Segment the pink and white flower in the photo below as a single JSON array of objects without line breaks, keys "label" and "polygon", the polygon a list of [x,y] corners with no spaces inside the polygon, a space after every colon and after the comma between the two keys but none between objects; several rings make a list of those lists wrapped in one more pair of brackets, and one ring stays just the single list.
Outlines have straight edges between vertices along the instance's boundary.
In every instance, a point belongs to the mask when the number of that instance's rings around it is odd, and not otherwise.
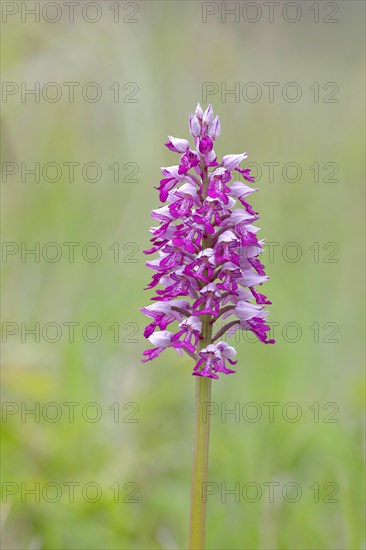
[{"label": "pink and white flower", "polygon": [[[179,164],[162,169],[163,177],[158,188],[161,202],[166,204],[152,211],[152,217],[160,221],[160,226],[150,228],[152,246],[145,254],[158,254],[157,258],[148,261],[146,265],[155,271],[148,289],[159,286],[153,299],[153,304],[140,310],[152,320],[143,333],[155,347],[144,352],[144,362],[157,358],[166,348],[174,348],[180,355],[183,351],[196,360],[193,375],[217,379],[219,374],[230,374],[234,372],[228,365],[234,365],[235,349],[219,338],[225,334],[229,337],[238,330],[249,330],[264,344],[275,343],[269,336],[270,328],[266,321],[265,305],[272,303],[257,288],[269,279],[259,258],[263,250],[264,241],[257,238],[258,227],[253,224],[260,218],[246,199],[257,189],[247,184],[255,182],[248,168],[240,168],[240,164],[247,158],[247,153],[227,155],[219,163],[213,146],[221,131],[220,121],[209,104],[204,112],[199,103],[194,114],[190,114],[189,127],[194,143],[192,147],[188,140],[170,136],[166,146],[172,151],[180,155]],[[228,319],[227,324],[213,334],[208,344],[203,348],[203,341],[207,342],[207,323],[214,328],[217,320]],[[248,183],[234,180],[234,171],[239,172]],[[177,329],[166,330],[177,322]]]}]

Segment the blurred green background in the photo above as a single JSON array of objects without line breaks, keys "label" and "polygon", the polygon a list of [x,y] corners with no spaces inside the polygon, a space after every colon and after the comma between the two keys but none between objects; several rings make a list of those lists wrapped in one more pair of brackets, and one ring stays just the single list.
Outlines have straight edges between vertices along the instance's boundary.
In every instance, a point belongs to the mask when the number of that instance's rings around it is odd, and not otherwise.
[{"label": "blurred green background", "polygon": [[[263,170],[252,202],[261,215],[261,237],[276,244],[273,257],[262,258],[271,278],[265,290],[273,302],[269,319],[275,324],[275,347],[239,340],[237,374],[213,383],[213,400],[218,404],[212,419],[209,477],[213,494],[208,496],[207,547],[211,549],[363,549],[363,352],[362,261],[363,239],[364,61],[364,2],[300,2],[300,19],[281,2],[271,23],[264,2],[260,12],[240,11],[238,22],[221,12],[221,3],[152,1],[144,2],[97,2],[84,13],[76,6],[73,24],[69,22],[68,7],[59,1],[62,17],[52,5],[37,19],[23,11],[35,2],[3,2],[2,45],[3,82],[7,83],[3,97],[3,163],[2,186],[3,275],[2,434],[2,549],[170,549],[187,547],[195,380],[191,375],[192,363],[169,350],[152,363],[141,365],[145,319],[139,312],[153,294],[142,290],[151,277],[142,251],[149,246],[150,209],[158,207],[159,168],[177,163],[177,157],[162,146],[167,134],[188,138],[188,114],[200,102],[211,102],[221,119],[222,134],[215,147],[218,156],[245,151]],[[295,81],[302,94],[296,103],[282,96],[285,84]],[[220,92],[202,98],[205,82],[216,83]],[[32,88],[39,82],[40,96],[22,95],[22,85]],[[40,162],[39,182],[25,171]],[[286,167],[287,163],[297,163],[302,171],[299,179]],[[244,85],[255,81],[263,96],[254,102],[255,90]],[[276,82],[274,101],[269,101],[267,82]],[[234,88],[239,82],[240,98],[219,93]],[[39,257],[24,254],[24,249],[40,246]],[[75,82],[75,101],[69,102],[70,82]],[[69,259],[70,242],[76,243],[74,262]],[[75,161],[75,178],[71,183],[68,168]],[[40,337],[26,333],[39,324]],[[240,494],[224,495],[238,483]],[[99,101],[88,101],[97,90],[102,90]],[[269,416],[269,402],[275,403],[273,422]],[[270,179],[268,162],[278,162]],[[202,9],[214,12],[204,23]],[[73,500],[68,496],[71,482],[75,482]],[[267,484],[276,483],[272,500]],[[70,322],[74,324],[74,338],[69,338]],[[235,407],[240,416],[224,414]],[[36,408],[36,415],[26,414],[26,409]]]}]

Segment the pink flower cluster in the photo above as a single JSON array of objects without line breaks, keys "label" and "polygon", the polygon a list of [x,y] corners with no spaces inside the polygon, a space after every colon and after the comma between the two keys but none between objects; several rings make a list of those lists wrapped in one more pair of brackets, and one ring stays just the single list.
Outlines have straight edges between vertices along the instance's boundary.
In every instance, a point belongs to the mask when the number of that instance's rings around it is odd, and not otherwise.
[{"label": "pink flower cluster", "polygon": [[[248,169],[240,169],[240,163],[247,157],[246,153],[226,155],[219,164],[214,149],[214,143],[220,134],[219,116],[214,117],[211,104],[204,112],[199,103],[194,114],[190,113],[189,126],[195,144],[192,149],[188,140],[170,136],[166,146],[180,156],[179,164],[161,169],[163,176],[158,189],[162,206],[152,212],[151,216],[160,222],[160,226],[150,228],[152,248],[144,252],[149,255],[157,253],[158,257],[145,264],[155,272],[148,289],[161,286],[152,299],[154,303],[140,310],[152,320],[143,333],[155,347],[144,352],[144,362],[155,358],[166,348],[173,347],[180,355],[184,351],[196,361],[193,374],[217,379],[219,373],[229,374],[234,372],[227,364],[233,365],[236,350],[220,338],[226,333],[231,336],[236,330],[251,330],[261,342],[273,344],[274,340],[268,339],[269,327],[266,323],[265,305],[272,303],[257,288],[268,279],[259,258],[264,242],[257,239],[258,228],[253,225],[259,217],[247,201],[248,196],[258,190],[234,178],[241,174],[248,184],[255,182]],[[216,329],[218,320],[229,319],[220,330]],[[166,329],[173,323],[179,323],[175,331]]]}]

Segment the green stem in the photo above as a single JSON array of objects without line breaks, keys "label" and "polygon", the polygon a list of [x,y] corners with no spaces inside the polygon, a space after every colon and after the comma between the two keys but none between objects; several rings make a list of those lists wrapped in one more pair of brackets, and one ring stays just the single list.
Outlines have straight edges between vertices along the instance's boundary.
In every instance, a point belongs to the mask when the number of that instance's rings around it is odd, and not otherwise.
[{"label": "green stem", "polygon": [[[189,548],[192,550],[203,550],[205,546],[206,499],[206,489],[208,465],[209,438],[210,424],[210,417],[207,413],[209,409],[209,404],[211,400],[211,379],[204,377],[197,377],[196,384],[195,417],[195,428],[193,454],[192,488],[191,495],[191,508],[190,525]],[[204,348],[211,340],[212,326],[207,322],[210,320],[205,318],[210,316],[203,316],[204,336],[200,344],[200,349]]]},{"label": "green stem", "polygon": [[196,425],[194,445],[192,485],[189,548],[192,550],[203,550],[205,546],[206,496],[204,493],[205,484],[207,481],[208,457],[209,437],[209,415],[206,423],[202,423],[202,407],[204,403],[210,402],[211,390],[211,379],[202,377],[198,377],[196,383]]}]

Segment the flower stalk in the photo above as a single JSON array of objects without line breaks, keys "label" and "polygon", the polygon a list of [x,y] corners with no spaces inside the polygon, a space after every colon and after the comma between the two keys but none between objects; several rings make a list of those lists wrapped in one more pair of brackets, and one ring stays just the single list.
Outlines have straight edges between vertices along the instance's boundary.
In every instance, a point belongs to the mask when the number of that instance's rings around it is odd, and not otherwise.
[{"label": "flower stalk", "polygon": [[204,493],[207,481],[208,465],[209,440],[210,426],[210,415],[205,414],[211,401],[211,379],[204,377],[197,377],[196,382],[195,415],[195,428],[193,454],[192,483],[191,494],[190,528],[189,535],[189,550],[202,550],[205,548],[206,516],[206,496]]}]

